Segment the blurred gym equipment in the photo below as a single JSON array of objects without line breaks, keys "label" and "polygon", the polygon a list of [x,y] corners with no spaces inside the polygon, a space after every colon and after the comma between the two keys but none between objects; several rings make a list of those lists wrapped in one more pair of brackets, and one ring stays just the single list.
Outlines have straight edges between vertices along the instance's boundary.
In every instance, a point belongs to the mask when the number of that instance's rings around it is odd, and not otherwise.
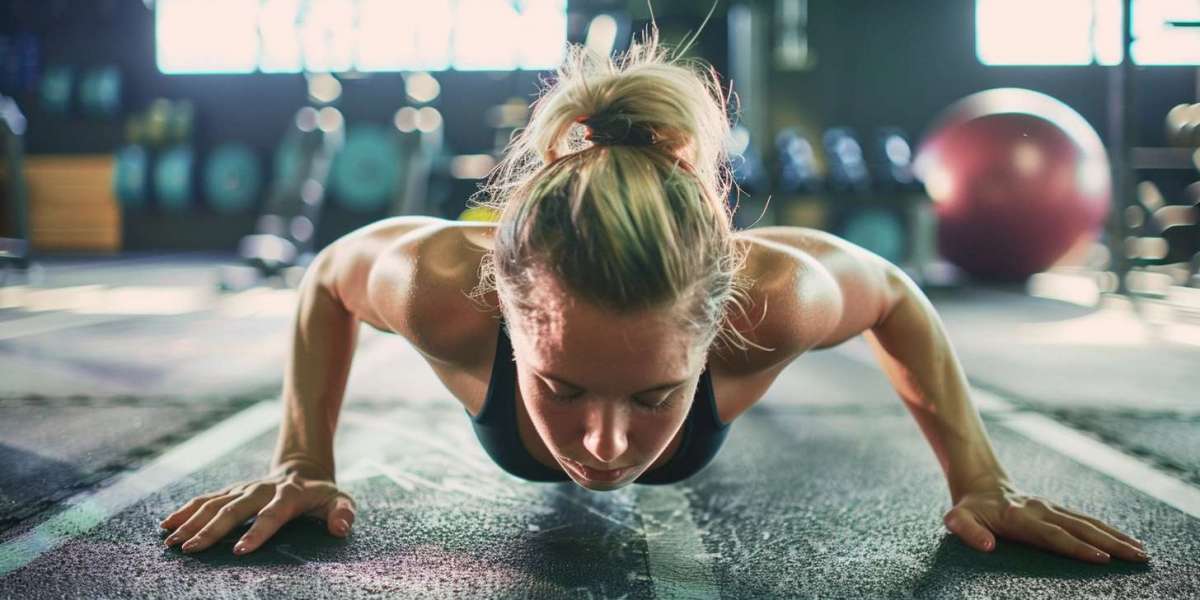
[{"label": "blurred gym equipment", "polygon": [[768,189],[767,174],[761,158],[751,142],[751,132],[744,126],[739,124],[734,126],[731,130],[727,144],[727,148],[732,166],[732,173],[734,180],[742,191],[751,194]]},{"label": "blurred gym equipment", "polygon": [[304,107],[297,112],[292,126],[285,135],[284,147],[295,153],[294,158],[285,160],[286,169],[280,171],[274,179],[264,210],[257,221],[255,233],[245,236],[239,243],[238,254],[245,263],[244,267],[225,268],[220,274],[220,287],[224,290],[239,290],[253,286],[265,279],[281,278],[284,284],[295,285],[314,254],[314,242],[333,164],[345,143],[345,124],[341,113],[333,107],[322,108]]},{"label": "blurred gym equipment", "polygon": [[483,206],[474,206],[466,209],[459,215],[458,220],[472,222],[495,222],[499,221],[500,215],[497,211],[489,207]]},{"label": "blurred gym equipment", "polygon": [[908,137],[899,127],[883,127],[878,130],[871,148],[869,166],[874,175],[875,182],[882,189],[889,191],[913,191],[921,189],[912,172],[912,162],[913,154]]},{"label": "blurred gym equipment", "polygon": [[145,207],[148,201],[149,157],[145,147],[134,144],[125,146],[118,150],[115,155],[116,163],[114,181],[115,194],[124,210],[139,210]]},{"label": "blurred gym equipment", "polygon": [[824,183],[824,176],[812,144],[799,130],[787,128],[778,132],[775,143],[778,156],[778,179],[779,191],[783,193],[812,193],[820,190]]},{"label": "blurred gym equipment", "polygon": [[186,212],[190,207],[193,195],[194,152],[189,145],[180,144],[169,148],[157,156],[153,168],[153,179],[155,196],[158,208],[164,212],[177,213]]},{"label": "blurred gym equipment", "polygon": [[[125,144],[115,152],[116,162],[114,173],[113,188],[124,211],[140,211],[152,207],[165,214],[182,214],[191,209],[197,190],[196,179],[198,174],[197,157],[192,141],[195,113],[194,105],[189,101],[157,98],[144,110],[127,116],[125,127]],[[119,102],[119,90],[114,97],[93,99],[92,103],[100,103],[91,109],[95,114],[112,114],[105,112],[118,110],[112,102]],[[116,83],[92,84],[99,86],[119,86],[119,75],[109,74],[94,77],[116,77]],[[211,194],[213,190],[206,180],[206,190]],[[100,107],[107,102],[110,108]],[[101,97],[111,92],[98,93]],[[102,74],[107,68],[96,71]]]},{"label": "blurred gym equipment", "polygon": [[828,180],[833,191],[861,193],[868,191],[872,183],[861,146],[854,131],[846,127],[834,127],[825,132],[822,139],[825,152],[828,162]]},{"label": "blurred gym equipment", "polygon": [[440,113],[432,107],[417,109],[413,107],[402,107],[393,116],[393,124],[402,153],[407,156],[406,164],[396,188],[397,193],[393,200],[390,211],[392,215],[434,214],[435,209],[444,203],[450,187],[444,182],[447,178],[444,138],[444,123]]},{"label": "blurred gym equipment", "polygon": [[85,114],[90,116],[107,117],[113,117],[119,112],[121,101],[121,90],[122,80],[121,73],[118,67],[110,65],[92,68],[84,72],[79,83],[79,103]]},{"label": "blurred gym equipment", "polygon": [[54,65],[46,67],[41,79],[40,88],[40,99],[42,109],[49,113],[64,114],[71,109],[71,99],[75,83],[74,84],[75,73],[72,67],[65,65]]},{"label": "blurred gym equipment", "polygon": [[1165,120],[1165,128],[1167,140],[1171,145],[1178,146],[1186,146],[1185,134],[1184,130],[1190,110],[1190,105],[1186,104],[1178,104],[1168,111]]},{"label": "blurred gym equipment", "polygon": [[344,208],[357,213],[375,213],[383,209],[395,191],[398,175],[405,158],[393,138],[383,127],[368,123],[362,123],[349,126],[345,146],[334,161],[330,178],[330,185],[333,199]]},{"label": "blurred gym equipment", "polygon": [[262,179],[261,168],[258,157],[252,149],[244,144],[233,142],[229,142],[219,146],[210,153],[204,169],[204,189],[208,204],[214,211],[224,214],[240,214],[252,211],[256,208]]},{"label": "blurred gym equipment", "polygon": [[26,119],[13,99],[0,95],[0,151],[3,155],[0,165],[0,285],[4,285],[9,268],[24,269],[29,266],[28,199],[23,167],[24,151],[23,137],[26,127]]},{"label": "blurred gym equipment", "polygon": [[1099,231],[1111,207],[1112,184],[1107,155],[1098,135],[1076,111],[1050,96],[1025,89],[1003,88],[973,94],[949,107],[934,125],[918,151],[915,169],[934,201],[939,219],[938,232],[940,254],[977,278],[999,280],[1021,280],[1050,266],[1071,248],[1081,236]]},{"label": "blurred gym equipment", "polygon": [[851,210],[844,211],[836,228],[837,234],[849,241],[863,247],[897,265],[903,265],[909,250],[908,226],[905,222],[904,209],[899,204],[889,205],[878,203],[872,205],[858,206]]},{"label": "blurred gym equipment", "polygon": [[[1166,265],[1178,263],[1197,264],[1200,260],[1200,200],[1197,196],[1200,192],[1200,182],[1191,183],[1185,191],[1187,204],[1168,204],[1164,202],[1160,191],[1149,181],[1139,184],[1138,205],[1146,210],[1148,215],[1144,220],[1140,234],[1143,238],[1152,236],[1161,238],[1161,255],[1152,263]],[[1195,275],[1194,269],[1190,274]]]}]

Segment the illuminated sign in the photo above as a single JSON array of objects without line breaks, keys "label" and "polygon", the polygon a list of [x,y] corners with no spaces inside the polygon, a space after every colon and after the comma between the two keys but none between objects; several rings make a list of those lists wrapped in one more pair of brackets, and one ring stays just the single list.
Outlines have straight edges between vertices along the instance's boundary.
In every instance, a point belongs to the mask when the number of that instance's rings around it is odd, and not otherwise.
[{"label": "illuminated sign", "polygon": [[363,71],[399,71],[553,69],[564,59],[566,43],[566,0],[158,0],[155,5],[157,66],[166,74],[203,73],[274,73]]}]

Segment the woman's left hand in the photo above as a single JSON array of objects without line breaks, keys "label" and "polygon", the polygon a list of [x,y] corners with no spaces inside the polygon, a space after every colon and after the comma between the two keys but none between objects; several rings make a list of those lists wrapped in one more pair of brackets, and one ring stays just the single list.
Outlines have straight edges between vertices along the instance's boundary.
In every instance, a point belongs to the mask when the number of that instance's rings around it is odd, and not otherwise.
[{"label": "woman's left hand", "polygon": [[944,518],[945,526],[971,547],[988,553],[995,548],[997,537],[1025,543],[1088,562],[1107,563],[1112,555],[1130,561],[1143,562],[1147,560],[1142,542],[1095,518],[1068,509],[1041,498],[1021,494],[1009,485],[1000,484],[981,491],[974,491],[963,494]]}]

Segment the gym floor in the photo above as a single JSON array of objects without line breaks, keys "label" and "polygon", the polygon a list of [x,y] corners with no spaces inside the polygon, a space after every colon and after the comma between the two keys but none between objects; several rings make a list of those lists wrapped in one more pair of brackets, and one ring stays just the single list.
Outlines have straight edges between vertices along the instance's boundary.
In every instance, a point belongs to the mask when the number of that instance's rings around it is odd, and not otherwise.
[{"label": "gym floor", "polygon": [[491,463],[473,436],[466,414],[404,340],[363,328],[336,442],[339,482],[358,501],[359,516],[349,539],[334,539],[314,520],[295,521],[251,555],[235,557],[231,546],[245,526],[205,552],[187,555],[165,546],[157,522],[194,495],[262,474],[269,464],[279,420],[278,390],[294,307],[294,291],[263,288],[219,295],[214,285],[218,268],[234,257],[188,254],[44,262],[30,284],[0,287],[0,571],[0,598],[119,597],[315,597],[893,598],[1184,598],[1200,591],[1200,341],[1200,326],[1181,312],[1111,300],[1092,308],[1030,295],[1022,288],[969,288],[932,295],[975,389],[973,395],[1004,464],[1022,488],[1098,517],[1147,543],[1149,563],[1085,564],[1003,539],[990,555],[968,549],[941,524],[950,499],[934,455],[861,340],[802,357],[790,366],[761,402],[735,422],[727,446],[710,466],[689,481],[669,486],[631,486],[612,493],[591,493],[571,483],[537,485],[511,477]]}]

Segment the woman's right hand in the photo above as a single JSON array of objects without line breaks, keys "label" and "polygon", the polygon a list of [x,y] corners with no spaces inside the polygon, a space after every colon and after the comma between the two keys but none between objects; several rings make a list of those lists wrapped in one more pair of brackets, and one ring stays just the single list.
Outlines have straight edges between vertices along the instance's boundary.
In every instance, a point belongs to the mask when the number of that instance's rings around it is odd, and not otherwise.
[{"label": "woman's right hand", "polygon": [[305,476],[293,471],[283,471],[266,477],[230,486],[216,492],[195,497],[160,523],[161,527],[173,531],[166,539],[167,547],[181,542],[183,552],[194,552],[203,550],[220,540],[230,531],[252,517],[256,520],[234,547],[234,554],[245,554],[258,548],[287,522],[300,515],[307,515],[325,520],[328,533],[338,537],[346,538],[355,519],[356,507],[353,499],[330,480],[315,476]]}]

